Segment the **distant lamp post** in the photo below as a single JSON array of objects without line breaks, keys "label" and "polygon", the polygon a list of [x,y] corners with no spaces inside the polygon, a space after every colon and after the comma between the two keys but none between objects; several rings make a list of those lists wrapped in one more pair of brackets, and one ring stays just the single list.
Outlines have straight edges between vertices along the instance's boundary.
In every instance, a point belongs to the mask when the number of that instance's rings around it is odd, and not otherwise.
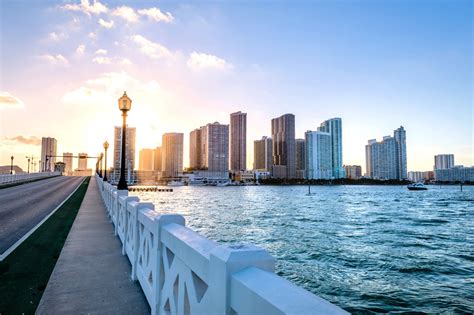
[{"label": "distant lamp post", "polygon": [[122,134],[121,157],[121,161],[120,178],[117,187],[118,190],[128,190],[127,183],[125,179],[125,161],[126,139],[126,121],[127,113],[131,108],[132,101],[127,95],[125,91],[123,96],[118,99],[118,104],[119,108],[122,112],[123,121],[122,128]]},{"label": "distant lamp post", "polygon": [[109,144],[106,140],[103,145],[105,153],[104,156],[104,174],[103,181],[107,182],[107,172],[106,174],[107,166],[107,150],[109,146]]},{"label": "distant lamp post", "polygon": [[100,157],[99,162],[100,162],[99,169],[99,177],[102,178],[102,160],[104,155],[102,154],[104,153],[100,153]]},{"label": "distant lamp post", "polygon": [[13,164],[14,156],[11,156],[11,167],[10,174],[13,174]]}]

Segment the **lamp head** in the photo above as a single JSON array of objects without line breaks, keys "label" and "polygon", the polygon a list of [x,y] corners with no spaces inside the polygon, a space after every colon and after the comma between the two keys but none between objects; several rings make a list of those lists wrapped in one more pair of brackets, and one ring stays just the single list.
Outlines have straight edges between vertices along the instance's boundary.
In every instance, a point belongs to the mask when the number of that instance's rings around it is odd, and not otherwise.
[{"label": "lamp head", "polygon": [[104,149],[107,150],[109,146],[109,144],[106,140],[103,145]]},{"label": "lamp head", "polygon": [[124,92],[123,96],[118,99],[118,105],[120,110],[124,112],[126,112],[130,110],[132,101],[127,95],[125,91]]}]

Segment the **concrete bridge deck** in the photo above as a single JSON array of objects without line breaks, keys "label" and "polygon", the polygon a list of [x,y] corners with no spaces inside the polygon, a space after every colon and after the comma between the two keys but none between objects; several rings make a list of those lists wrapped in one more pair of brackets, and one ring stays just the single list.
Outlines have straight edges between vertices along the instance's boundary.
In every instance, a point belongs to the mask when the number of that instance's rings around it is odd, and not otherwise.
[{"label": "concrete bridge deck", "polygon": [[150,314],[150,309],[140,286],[137,282],[133,282],[130,277],[130,265],[126,257],[121,254],[121,244],[119,240],[114,234],[114,229],[109,220],[95,180],[91,180],[82,204],[61,253],[36,312],[38,314]]}]

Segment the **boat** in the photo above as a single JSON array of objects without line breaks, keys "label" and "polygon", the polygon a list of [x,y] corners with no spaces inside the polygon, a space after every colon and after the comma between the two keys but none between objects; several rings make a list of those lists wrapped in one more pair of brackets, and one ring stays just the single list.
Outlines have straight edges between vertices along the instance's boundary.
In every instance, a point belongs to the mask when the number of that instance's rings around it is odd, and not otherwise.
[{"label": "boat", "polygon": [[406,187],[410,190],[427,190],[428,188],[422,183],[414,183],[409,185]]},{"label": "boat", "polygon": [[180,186],[184,186],[184,182],[180,181],[171,181],[166,185],[169,186],[173,187]]}]

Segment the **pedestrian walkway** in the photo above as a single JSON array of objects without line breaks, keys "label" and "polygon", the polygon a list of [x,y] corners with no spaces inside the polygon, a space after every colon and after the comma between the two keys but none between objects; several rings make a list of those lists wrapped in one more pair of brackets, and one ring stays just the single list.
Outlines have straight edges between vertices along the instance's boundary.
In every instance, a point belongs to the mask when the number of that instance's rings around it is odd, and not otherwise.
[{"label": "pedestrian walkway", "polygon": [[130,277],[130,265],[126,257],[121,255],[121,244],[119,240],[114,234],[113,226],[109,220],[95,180],[92,178],[81,206],[41,300],[36,314],[149,314],[150,310],[144,295],[138,283],[132,281]]}]

